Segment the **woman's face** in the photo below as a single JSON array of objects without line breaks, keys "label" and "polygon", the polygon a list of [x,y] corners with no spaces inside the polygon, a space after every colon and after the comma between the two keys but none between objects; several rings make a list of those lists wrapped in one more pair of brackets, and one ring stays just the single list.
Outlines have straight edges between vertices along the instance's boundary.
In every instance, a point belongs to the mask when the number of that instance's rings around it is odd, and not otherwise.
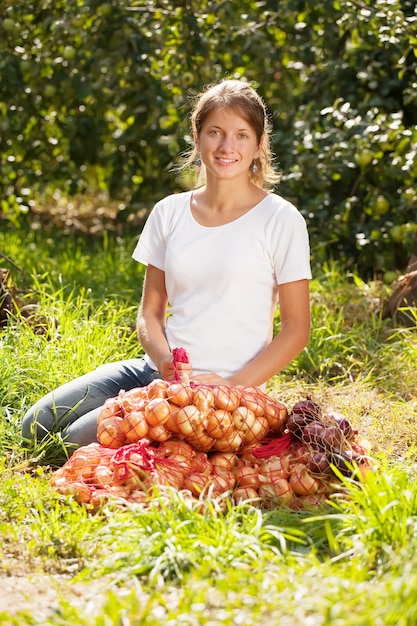
[{"label": "woman's face", "polygon": [[241,177],[248,178],[249,170],[254,160],[259,157],[259,146],[255,131],[246,119],[242,117],[237,110],[229,107],[213,110],[203,121],[199,135],[194,138],[196,146],[200,153],[202,161],[206,167],[207,179],[211,176],[223,179],[233,179]]}]

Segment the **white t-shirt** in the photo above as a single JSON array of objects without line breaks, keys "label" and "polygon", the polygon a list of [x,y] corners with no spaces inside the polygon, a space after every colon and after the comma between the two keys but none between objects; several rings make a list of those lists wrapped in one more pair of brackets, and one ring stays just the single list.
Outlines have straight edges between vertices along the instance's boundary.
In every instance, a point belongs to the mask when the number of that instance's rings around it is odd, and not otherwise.
[{"label": "white t-shirt", "polygon": [[[269,194],[248,212],[230,223],[215,227],[203,227],[193,217],[190,206],[191,191],[168,196],[156,204],[148,218],[133,254],[134,259],[146,265],[150,264],[165,272],[166,288],[170,306],[166,328],[166,337],[171,348],[184,348],[189,354],[194,374],[215,372],[224,377],[230,376],[252,359],[270,342],[273,336],[273,319],[277,304],[279,284],[311,278],[309,242],[305,219],[292,204],[275,194]],[[148,356],[149,365],[157,369]]]}]

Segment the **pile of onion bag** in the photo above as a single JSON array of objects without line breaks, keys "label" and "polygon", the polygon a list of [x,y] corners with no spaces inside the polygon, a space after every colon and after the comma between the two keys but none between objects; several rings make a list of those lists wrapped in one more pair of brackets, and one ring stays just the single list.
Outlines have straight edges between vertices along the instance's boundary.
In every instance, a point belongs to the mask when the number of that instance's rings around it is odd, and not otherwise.
[{"label": "pile of onion bag", "polygon": [[60,493],[72,495],[77,501],[95,509],[106,501],[148,503],[156,492],[185,491],[193,498],[231,498],[235,504],[246,500],[267,510],[284,505],[295,509],[322,504],[339,486],[341,475],[363,475],[372,469],[368,446],[357,440],[357,434],[346,417],[333,413],[324,413],[318,403],[309,398],[297,402],[291,410],[256,387],[231,387],[224,385],[198,385],[182,382],[169,382],[158,379],[151,382],[148,386],[120,392],[117,396],[106,401],[98,415],[97,434],[98,442],[78,448],[64,465],[52,474],[52,483]]}]

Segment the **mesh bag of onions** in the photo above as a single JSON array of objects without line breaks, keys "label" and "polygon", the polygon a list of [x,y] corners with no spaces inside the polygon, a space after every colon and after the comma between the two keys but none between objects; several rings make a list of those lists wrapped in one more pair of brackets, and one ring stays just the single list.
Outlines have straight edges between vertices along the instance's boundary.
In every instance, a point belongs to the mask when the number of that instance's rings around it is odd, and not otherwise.
[{"label": "mesh bag of onions", "polygon": [[230,498],[236,503],[247,501],[266,509],[288,506],[294,509],[321,505],[340,484],[340,475],[364,474],[372,468],[368,447],[357,440],[357,434],[346,417],[332,413],[324,413],[319,404],[308,398],[296,403],[290,413],[284,405],[255,387],[229,387],[225,385],[195,385],[185,382],[169,382],[157,379],[145,387],[122,392],[104,404],[98,417],[97,434],[98,442],[79,448],[64,465],[53,473],[52,482],[59,492],[70,495],[91,508],[96,508],[105,501],[147,503],[154,497],[155,491],[169,493],[170,489],[187,492],[192,498],[203,499],[207,497]]}]

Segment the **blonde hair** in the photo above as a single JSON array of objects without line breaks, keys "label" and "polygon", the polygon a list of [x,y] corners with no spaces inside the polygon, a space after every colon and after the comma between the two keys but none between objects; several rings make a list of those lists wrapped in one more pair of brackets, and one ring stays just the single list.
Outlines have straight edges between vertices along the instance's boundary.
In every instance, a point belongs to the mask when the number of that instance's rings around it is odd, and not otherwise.
[{"label": "blonde hair", "polygon": [[[198,95],[191,116],[191,124],[193,135],[199,136],[204,120],[214,110],[227,107],[237,110],[242,117],[248,122],[255,132],[257,141],[260,146],[260,154],[256,161],[256,171],[249,169],[249,180],[259,187],[268,190],[272,189],[281,179],[280,173],[275,170],[272,163],[273,159],[270,140],[271,128],[266,107],[262,99],[254,89],[246,82],[234,79],[224,79],[219,83],[209,86]],[[185,155],[184,162],[179,169],[192,169],[196,174],[197,184],[203,184],[205,177],[205,165],[197,166],[198,151],[195,145],[189,153]]]}]

